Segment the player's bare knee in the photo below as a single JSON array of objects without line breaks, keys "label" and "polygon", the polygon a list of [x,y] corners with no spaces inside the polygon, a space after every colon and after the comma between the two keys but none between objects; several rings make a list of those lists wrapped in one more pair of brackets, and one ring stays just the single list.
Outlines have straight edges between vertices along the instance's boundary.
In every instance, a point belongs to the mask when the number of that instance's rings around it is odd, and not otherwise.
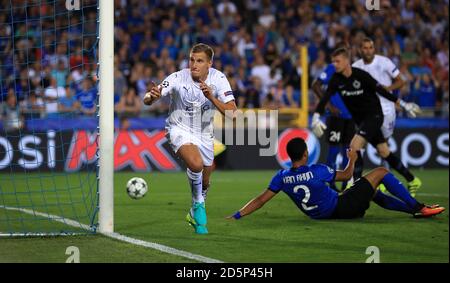
[{"label": "player's bare knee", "polygon": [[380,184],[385,175],[389,173],[389,172],[386,168],[382,167],[378,167],[374,169],[371,172],[364,176],[366,180],[370,183],[372,187],[376,190],[377,188]]},{"label": "player's bare knee", "polygon": [[389,170],[384,167],[379,167],[374,170],[375,174],[374,179],[375,184],[376,182],[376,187],[380,184],[385,175],[387,175],[389,172]]},{"label": "player's bare knee", "polygon": [[378,167],[374,170],[378,173],[376,174],[381,176],[382,179],[387,173],[388,175],[389,171],[389,170],[384,167]]},{"label": "player's bare knee", "polygon": [[203,163],[198,161],[195,161],[191,162],[188,166],[188,167],[192,172],[197,173],[201,172],[203,169]]},{"label": "player's bare knee", "polygon": [[386,148],[382,147],[384,148],[379,148],[378,150],[378,154],[384,159],[388,157],[390,155],[390,151],[389,148]]}]

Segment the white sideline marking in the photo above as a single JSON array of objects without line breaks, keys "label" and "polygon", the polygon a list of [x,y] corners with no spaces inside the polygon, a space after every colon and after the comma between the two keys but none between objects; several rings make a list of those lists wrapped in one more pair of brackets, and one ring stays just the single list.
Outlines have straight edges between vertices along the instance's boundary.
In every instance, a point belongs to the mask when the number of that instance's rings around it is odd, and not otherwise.
[{"label": "white sideline marking", "polygon": [[417,196],[432,197],[440,197],[447,198],[450,196],[442,194],[426,193],[421,193],[419,192],[418,191]]},{"label": "white sideline marking", "polygon": [[[223,263],[222,261],[187,252],[156,243],[144,241],[119,234],[120,233],[99,233],[111,238],[115,239],[136,245],[157,250],[166,253],[195,260],[200,262],[209,263]],[[7,210],[23,212],[32,215],[46,217],[52,220],[69,225],[75,227],[79,227],[88,231],[92,231],[92,229],[89,225],[83,224],[77,221],[50,214],[22,208],[12,207],[0,205],[0,207]],[[32,233],[23,233],[21,234],[14,234],[11,236],[30,235],[48,235],[50,234]],[[1,235],[7,235],[5,234],[0,234]]]},{"label": "white sideline marking", "polygon": [[0,233],[0,237],[53,237],[68,236],[81,235],[85,235],[81,233],[35,233],[29,232],[31,233]]},{"label": "white sideline marking", "polygon": [[137,239],[122,235],[118,233],[104,233],[106,236],[136,245],[137,245],[157,250],[161,251],[165,253],[173,254],[179,256],[184,257],[195,260],[200,262],[211,263],[224,263],[218,260],[194,254],[184,251],[173,248],[159,244],[145,241]]}]

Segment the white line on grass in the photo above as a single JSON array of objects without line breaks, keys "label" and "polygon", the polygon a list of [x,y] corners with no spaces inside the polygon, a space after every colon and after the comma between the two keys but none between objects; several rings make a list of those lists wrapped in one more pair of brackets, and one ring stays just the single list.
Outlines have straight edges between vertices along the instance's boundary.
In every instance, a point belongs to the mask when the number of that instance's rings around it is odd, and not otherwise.
[{"label": "white line on grass", "polygon": [[427,197],[438,197],[447,198],[450,196],[442,194],[426,193],[419,193],[421,192],[417,193],[417,196],[422,197],[420,196]]},{"label": "white line on grass", "polygon": [[[117,233],[102,233],[102,235],[115,239],[136,245],[157,250],[165,253],[172,254],[178,256],[187,258],[201,262],[208,263],[224,263],[221,261],[216,259],[210,258],[195,254],[173,248],[163,245],[151,242],[149,242],[133,238]],[[0,204],[0,208],[13,211],[17,211],[37,216],[45,217],[55,221],[69,225],[74,227],[78,227],[88,231],[92,231],[92,229],[89,225],[83,224],[77,221],[46,213],[22,208],[12,207],[1,205]],[[23,234],[24,236],[29,235],[34,235],[31,233],[29,234]],[[11,234],[13,235],[20,236],[15,234]]]}]

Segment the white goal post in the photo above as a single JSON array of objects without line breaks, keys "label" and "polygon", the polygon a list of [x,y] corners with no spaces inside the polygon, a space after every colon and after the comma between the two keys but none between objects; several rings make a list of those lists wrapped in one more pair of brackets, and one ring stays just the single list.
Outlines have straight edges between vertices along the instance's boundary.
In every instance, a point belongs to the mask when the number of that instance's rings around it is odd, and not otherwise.
[{"label": "white goal post", "polygon": [[114,230],[114,183],[114,142],[114,1],[108,0],[99,0],[99,62],[99,140],[99,158],[98,162],[99,170],[99,219],[99,233],[112,233]]}]

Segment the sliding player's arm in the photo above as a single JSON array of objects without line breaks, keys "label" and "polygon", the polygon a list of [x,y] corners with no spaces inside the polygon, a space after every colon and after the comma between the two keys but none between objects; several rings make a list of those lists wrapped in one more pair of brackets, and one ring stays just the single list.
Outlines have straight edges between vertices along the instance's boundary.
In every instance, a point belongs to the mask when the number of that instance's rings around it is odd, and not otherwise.
[{"label": "sliding player's arm", "polygon": [[276,195],[276,193],[269,189],[267,189],[262,193],[258,196],[250,201],[237,212],[234,215],[226,217],[229,219],[238,219],[244,216],[248,215],[261,208],[266,203]]},{"label": "sliding player's arm", "polygon": [[346,181],[350,180],[353,175],[354,168],[356,160],[358,157],[356,151],[352,150],[353,149],[348,149],[347,151],[348,163],[346,167],[343,171],[337,170],[336,172],[335,181]]},{"label": "sliding player's arm", "polygon": [[282,170],[280,170],[272,179],[267,189],[257,197],[253,199],[249,202],[233,215],[226,218],[229,219],[239,219],[243,216],[248,215],[252,213],[260,208],[271,199],[280,191],[282,190],[283,186]]}]

